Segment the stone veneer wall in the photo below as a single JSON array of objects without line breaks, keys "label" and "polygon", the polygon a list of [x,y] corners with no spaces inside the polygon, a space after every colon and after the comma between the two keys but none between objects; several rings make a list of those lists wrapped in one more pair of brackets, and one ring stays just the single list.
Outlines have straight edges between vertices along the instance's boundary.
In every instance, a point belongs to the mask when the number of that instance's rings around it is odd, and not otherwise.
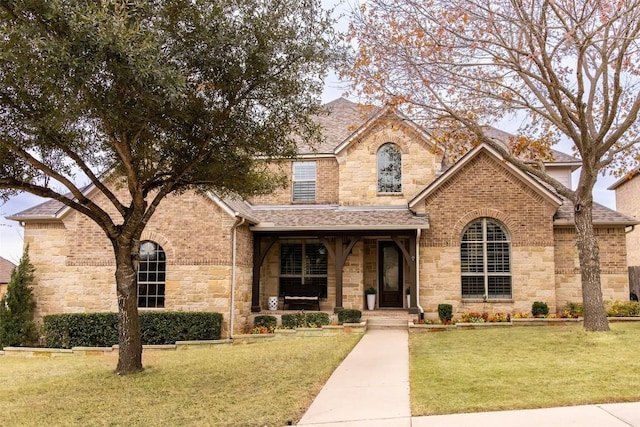
[{"label": "stone veneer wall", "polygon": [[[636,174],[633,178],[625,182],[616,188],[616,207],[619,212],[640,221],[640,174]],[[640,226],[635,226],[634,230],[626,235],[627,245],[627,261],[629,266],[640,266]]]},{"label": "stone veneer wall", "polygon": [[[437,305],[441,303],[453,304],[455,313],[471,311],[506,312],[530,311],[532,301],[541,300],[548,302],[551,312],[556,310],[554,267],[554,247],[552,218],[556,208],[551,202],[541,196],[493,158],[485,153],[480,154],[428,196],[418,210],[430,212],[430,228],[423,231],[420,241],[420,304],[428,314],[437,312]],[[512,300],[504,300],[484,302],[480,300],[461,300],[460,238],[464,229],[471,221],[483,217],[495,218],[505,226],[511,242]]]},{"label": "stone veneer wall", "polygon": [[[223,333],[228,333],[230,302],[229,295],[231,284],[231,229],[235,220],[222,211],[208,198],[191,193],[178,196],[172,196],[163,201],[143,233],[142,240],[153,240],[162,246],[167,255],[166,298],[164,310],[213,311],[222,313],[224,317]],[[25,242],[30,245],[30,257],[36,269],[34,292],[37,301],[36,315],[39,319],[48,314],[117,311],[115,284],[115,260],[110,242],[93,222],[73,211],[58,222],[26,223]],[[235,324],[237,331],[244,329],[243,321],[250,315],[250,300],[252,257],[252,238],[248,228],[245,224],[237,230],[237,252]],[[94,196],[98,203],[106,203],[98,196]]]},{"label": "stone veneer wall", "polygon": [[[435,179],[436,163],[435,156],[432,150],[420,136],[404,125],[396,122],[386,122],[382,120],[380,125],[337,155],[340,172],[339,200],[341,205],[404,205]],[[377,192],[377,153],[380,147],[389,142],[396,144],[402,152],[402,194],[383,194]]]}]

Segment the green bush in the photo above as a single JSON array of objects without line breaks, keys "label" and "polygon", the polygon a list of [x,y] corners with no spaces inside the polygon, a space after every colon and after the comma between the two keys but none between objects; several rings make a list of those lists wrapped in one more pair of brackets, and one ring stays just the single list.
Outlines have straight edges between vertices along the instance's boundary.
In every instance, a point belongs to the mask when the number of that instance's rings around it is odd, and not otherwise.
[{"label": "green bush", "polygon": [[[118,313],[88,313],[86,314],[61,314],[45,316],[43,320],[44,325],[45,345],[52,348],[93,347],[109,347],[118,343]],[[200,340],[210,340],[221,339],[222,315],[218,313],[190,312],[144,312],[140,314],[141,335],[142,343],[150,345],[157,344],[171,344],[177,341]]]},{"label": "green bush", "polygon": [[634,301],[616,301],[606,308],[607,316],[612,317],[636,317],[640,316],[640,302]]},{"label": "green bush", "polygon": [[535,301],[532,305],[532,307],[531,311],[533,316],[536,317],[545,317],[549,314],[549,310],[548,305],[544,302],[539,301]]},{"label": "green bush", "polygon": [[310,313],[300,312],[299,313],[283,314],[282,317],[282,324],[283,328],[290,329],[310,327],[319,327],[323,325],[327,325],[331,322],[328,313],[316,312]]},{"label": "green bush", "polygon": [[571,302],[566,304],[562,314],[566,317],[572,318],[576,318],[584,316],[583,315],[583,304],[581,303],[573,303]]},{"label": "green bush", "polygon": [[27,246],[24,250],[20,263],[12,272],[6,293],[0,301],[0,349],[7,346],[34,345],[38,342],[38,330],[33,319],[36,304],[32,293],[31,286],[34,279],[34,273],[35,269],[30,262]]},{"label": "green bush", "polygon": [[360,323],[362,314],[361,310],[353,309],[340,309],[337,314],[339,323],[343,324],[344,323]]},{"label": "green bush", "polygon": [[453,316],[453,308],[451,304],[439,304],[438,307],[438,311],[439,319],[443,322],[450,322]]},{"label": "green bush", "polygon": [[275,329],[277,325],[277,319],[275,316],[269,315],[259,315],[255,317],[254,322],[254,327],[265,327],[269,329]]}]

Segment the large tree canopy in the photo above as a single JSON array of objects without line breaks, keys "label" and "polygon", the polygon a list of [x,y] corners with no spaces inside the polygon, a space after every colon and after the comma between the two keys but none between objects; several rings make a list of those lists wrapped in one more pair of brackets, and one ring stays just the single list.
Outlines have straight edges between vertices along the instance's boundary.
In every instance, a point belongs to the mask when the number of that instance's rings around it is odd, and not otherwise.
[{"label": "large tree canopy", "polygon": [[[637,163],[640,157],[638,112],[640,108],[640,1],[636,0],[402,0],[371,0],[353,13],[350,34],[357,51],[344,71],[361,95],[386,104],[409,107],[414,116],[420,117],[446,149],[454,151],[467,148],[469,141],[484,142],[501,151],[507,159],[555,188],[557,192],[573,203],[582,276],[585,328],[589,330],[608,330],[602,299],[598,248],[592,221],[593,188],[599,173],[609,170],[622,171]],[[543,158],[558,139],[569,140],[583,163],[577,188],[568,188],[547,174],[535,161]],[[508,121],[516,136],[509,141],[509,150],[486,134],[486,125]]]},{"label": "large tree canopy", "polygon": [[[318,139],[320,133],[309,117],[320,112],[319,96],[333,50],[331,20],[318,1],[263,0],[167,1],[132,0],[128,1],[35,0],[31,1],[0,1],[0,196],[7,197],[20,190],[57,200],[91,218],[101,227],[114,246],[120,321],[120,358],[117,371],[125,373],[142,369],[136,302],[136,268],[140,234],[162,199],[170,193],[191,190],[252,194],[267,191],[280,182],[265,166],[264,160],[295,155],[295,138]],[[88,182],[110,202],[110,206],[99,206],[86,196],[77,182]],[[122,200],[106,179],[120,178],[127,194]]]}]

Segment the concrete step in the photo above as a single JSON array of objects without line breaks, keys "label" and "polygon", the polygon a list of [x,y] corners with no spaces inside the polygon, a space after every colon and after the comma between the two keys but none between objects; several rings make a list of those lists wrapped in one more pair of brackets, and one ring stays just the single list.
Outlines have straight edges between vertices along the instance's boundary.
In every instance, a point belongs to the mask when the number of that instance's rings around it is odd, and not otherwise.
[{"label": "concrete step", "polygon": [[374,316],[363,316],[367,321],[367,328],[370,329],[407,329],[408,322],[409,320],[407,316],[383,316],[378,315]]}]

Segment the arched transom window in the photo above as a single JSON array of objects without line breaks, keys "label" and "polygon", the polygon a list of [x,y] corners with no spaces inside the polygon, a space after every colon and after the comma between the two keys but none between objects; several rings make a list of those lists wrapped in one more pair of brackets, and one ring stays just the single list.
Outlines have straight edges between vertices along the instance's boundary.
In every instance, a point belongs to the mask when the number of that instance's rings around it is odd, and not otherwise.
[{"label": "arched transom window", "polygon": [[387,143],[380,147],[377,155],[378,167],[378,193],[398,193],[402,191],[402,165],[401,152],[395,144],[391,143]]},{"label": "arched transom window", "polygon": [[165,253],[162,247],[153,241],[141,241],[139,256],[140,260],[137,277],[138,283],[138,307],[149,308],[163,308],[165,304],[166,259]]},{"label": "arched transom window", "polygon": [[462,299],[512,299],[512,285],[510,263],[510,248],[511,244],[505,228],[498,222],[490,218],[480,218],[470,223],[463,232],[461,242],[461,267]]}]

